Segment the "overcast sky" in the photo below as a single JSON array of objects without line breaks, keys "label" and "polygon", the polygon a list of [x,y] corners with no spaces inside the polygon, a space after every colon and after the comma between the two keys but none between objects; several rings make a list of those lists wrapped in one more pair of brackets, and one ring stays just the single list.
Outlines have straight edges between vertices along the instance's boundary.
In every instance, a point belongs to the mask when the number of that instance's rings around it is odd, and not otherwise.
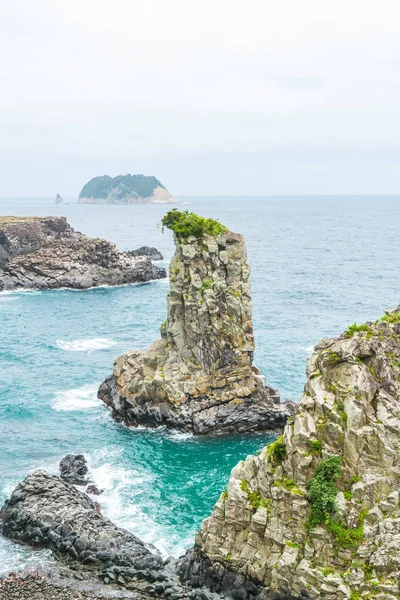
[{"label": "overcast sky", "polygon": [[99,174],[142,173],[157,175],[173,194],[225,194],[400,193],[400,0],[239,0],[4,0],[0,5],[0,195],[77,195],[87,179]]}]

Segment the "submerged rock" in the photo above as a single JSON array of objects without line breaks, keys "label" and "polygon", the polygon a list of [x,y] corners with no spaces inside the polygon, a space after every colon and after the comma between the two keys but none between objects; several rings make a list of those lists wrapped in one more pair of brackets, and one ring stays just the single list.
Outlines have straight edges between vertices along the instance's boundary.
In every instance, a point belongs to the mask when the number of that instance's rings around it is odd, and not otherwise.
[{"label": "submerged rock", "polygon": [[76,231],[69,225],[64,217],[0,217],[0,291],[25,288],[34,289],[52,289],[64,287],[82,289],[103,285],[116,285],[138,283],[167,276],[165,270],[153,265],[149,257],[143,255],[135,256],[119,251],[113,243],[97,238],[90,238]]},{"label": "submerged rock", "polygon": [[144,425],[152,427],[163,425],[199,434],[234,433],[282,428],[289,411],[288,407],[280,405],[278,393],[265,385],[262,377],[253,363],[254,343],[251,308],[250,273],[244,240],[241,235],[230,232],[218,222],[174,210],[167,214],[195,220],[198,227],[197,235],[175,235],[176,250],[170,266],[170,291],[167,298],[168,310],[167,320],[161,325],[161,339],[157,341],[145,352],[134,350],[119,357],[115,363],[113,374],[99,388],[99,397],[113,409],[113,417],[130,425]]},{"label": "submerged rock", "polygon": [[[194,585],[205,583],[217,591],[232,592],[239,578],[280,594],[331,600],[352,600],[364,598],[399,599],[400,590],[400,312],[390,311],[375,323],[352,326],[338,338],[322,341],[316,345],[307,365],[307,381],[296,416],[286,425],[283,436],[256,456],[250,456],[233,469],[227,488],[215,506],[211,517],[204,521],[196,539],[196,547],[181,560],[181,574]],[[251,597],[253,593],[249,590],[240,598]]]}]

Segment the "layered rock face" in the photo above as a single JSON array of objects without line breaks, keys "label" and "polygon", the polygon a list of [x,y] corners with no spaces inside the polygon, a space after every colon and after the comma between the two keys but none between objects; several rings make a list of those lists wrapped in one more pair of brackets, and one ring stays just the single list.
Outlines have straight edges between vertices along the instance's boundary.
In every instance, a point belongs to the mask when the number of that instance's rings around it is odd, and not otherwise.
[{"label": "layered rock face", "polygon": [[42,471],[36,471],[20,483],[2,509],[2,533],[10,539],[36,547],[47,547],[52,549],[56,557],[76,570],[89,571],[102,579],[106,583],[113,583],[154,596],[168,596],[175,600],[187,598],[187,590],[179,581],[173,560],[165,561],[154,547],[145,544],[134,535],[118,527],[100,514],[98,506],[87,495],[80,492],[73,486],[59,478]]},{"label": "layered rock face", "polygon": [[119,251],[114,244],[98,238],[94,239],[77,232],[69,225],[64,217],[0,217],[0,291],[25,288],[38,289],[50,289],[64,287],[82,289],[102,285],[116,285],[143,282],[167,276],[165,270],[153,265],[149,257],[145,255],[135,256]]},{"label": "layered rock face", "polygon": [[151,427],[165,425],[199,434],[251,431],[282,428],[289,410],[279,405],[279,395],[265,385],[253,361],[254,344],[251,309],[250,268],[246,261],[246,248],[243,236],[230,232],[224,232],[215,237],[211,235],[191,236],[181,241],[175,240],[176,250],[170,266],[170,291],[168,295],[168,317],[161,327],[161,339],[157,341],[145,352],[134,350],[118,358],[114,366],[114,373],[100,386],[99,397],[113,408],[114,417],[131,425],[143,424]]},{"label": "layered rock face", "polygon": [[233,469],[226,492],[221,495],[210,518],[204,521],[196,540],[196,548],[183,559],[181,570],[186,578],[196,584],[205,581],[216,591],[226,590],[241,577],[249,585],[262,584],[268,597],[268,590],[274,590],[281,598],[296,597],[324,598],[328,600],[355,600],[363,598],[394,600],[400,598],[400,512],[399,503],[400,481],[400,313],[390,311],[377,322],[352,327],[338,338],[322,341],[316,346],[307,366],[307,381],[296,416],[286,425],[283,436],[256,456],[250,456]]}]

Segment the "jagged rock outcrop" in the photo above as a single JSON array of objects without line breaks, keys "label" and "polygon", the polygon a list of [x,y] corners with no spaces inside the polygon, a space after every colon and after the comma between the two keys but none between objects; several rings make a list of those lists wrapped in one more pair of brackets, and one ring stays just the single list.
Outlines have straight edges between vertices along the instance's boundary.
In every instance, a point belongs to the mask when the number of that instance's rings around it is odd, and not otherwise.
[{"label": "jagged rock outcrop", "polygon": [[217,591],[228,591],[240,576],[244,582],[241,598],[250,597],[254,592],[247,593],[246,585],[262,584],[267,597],[271,589],[282,597],[309,597],[313,599],[338,600],[377,599],[394,600],[400,598],[400,512],[399,503],[400,481],[400,312],[390,311],[378,322],[352,326],[338,338],[323,340],[316,345],[307,365],[307,381],[296,416],[286,425],[283,436],[256,456],[250,456],[233,469],[227,488],[218,501],[210,518],[204,521],[196,539],[196,546],[181,562],[181,572],[188,581],[198,584],[205,582]]},{"label": "jagged rock outcrop", "polygon": [[114,244],[99,238],[94,239],[77,232],[69,225],[64,217],[0,217],[0,291],[22,289],[51,289],[63,287],[82,289],[102,285],[116,285],[143,282],[167,276],[165,270],[153,265],[149,257],[144,255],[135,256],[119,251]]},{"label": "jagged rock outcrop", "polygon": [[[175,235],[176,250],[170,266],[170,287],[167,319],[161,326],[161,339],[157,341],[145,352],[134,350],[119,357],[115,363],[113,375],[106,380],[99,389],[99,397],[112,408],[114,417],[131,425],[159,426],[164,425],[198,434],[230,433],[283,428],[289,409],[279,404],[279,394],[266,386],[253,362],[254,342],[251,311],[250,268],[246,261],[246,248],[243,236],[231,232],[217,222],[174,210],[167,214],[179,218],[195,218],[199,228],[198,235]],[[207,233],[207,226],[213,234]]]},{"label": "jagged rock outcrop", "polygon": [[40,470],[29,475],[20,483],[2,508],[2,533],[10,539],[36,547],[50,547],[57,558],[65,564],[82,571],[89,570],[107,583],[115,583],[127,588],[146,593],[153,597],[168,597],[174,600],[188,598],[188,589],[180,583],[175,568],[174,559],[163,560],[160,554],[153,546],[145,544],[134,535],[118,527],[105,517],[99,514],[98,507],[88,496],[60,478]]}]

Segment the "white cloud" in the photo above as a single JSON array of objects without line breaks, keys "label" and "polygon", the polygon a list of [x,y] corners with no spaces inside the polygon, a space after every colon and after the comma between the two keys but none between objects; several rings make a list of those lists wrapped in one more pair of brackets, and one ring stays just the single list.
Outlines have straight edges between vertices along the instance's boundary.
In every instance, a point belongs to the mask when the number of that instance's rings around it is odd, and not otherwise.
[{"label": "white cloud", "polygon": [[[295,152],[298,164],[308,164],[299,183],[299,193],[310,188],[310,173],[319,173],[322,187],[333,183],[323,176],[336,168],[318,157],[321,151],[340,149],[351,154],[365,147],[397,151],[400,146],[400,48],[400,8],[397,1],[339,0],[330,4],[314,0],[273,2],[269,0],[204,0],[200,3],[189,0],[112,0],[20,0],[0,6],[0,79],[3,87],[0,96],[0,154],[8,157],[1,173],[0,195],[15,190],[15,173],[26,167],[21,163],[28,157],[40,172],[36,185],[48,192],[47,160],[58,165],[51,186],[67,186],[70,193],[76,193],[97,164],[108,171],[124,171],[123,165],[144,163],[156,175],[160,157],[177,160],[169,164],[172,186],[177,190],[197,192],[195,177],[191,186],[180,184],[180,161],[192,159],[192,173],[199,156],[213,154],[222,162],[248,153]],[[83,167],[63,181],[63,163],[78,159]],[[222,186],[211,173],[203,184],[211,193]],[[344,168],[343,191],[358,184],[354,177]],[[267,192],[264,174],[253,172],[260,193]],[[394,192],[400,185],[400,175],[392,178]],[[398,156],[393,154],[388,164],[396,164]],[[23,184],[19,193],[30,193]]]}]

